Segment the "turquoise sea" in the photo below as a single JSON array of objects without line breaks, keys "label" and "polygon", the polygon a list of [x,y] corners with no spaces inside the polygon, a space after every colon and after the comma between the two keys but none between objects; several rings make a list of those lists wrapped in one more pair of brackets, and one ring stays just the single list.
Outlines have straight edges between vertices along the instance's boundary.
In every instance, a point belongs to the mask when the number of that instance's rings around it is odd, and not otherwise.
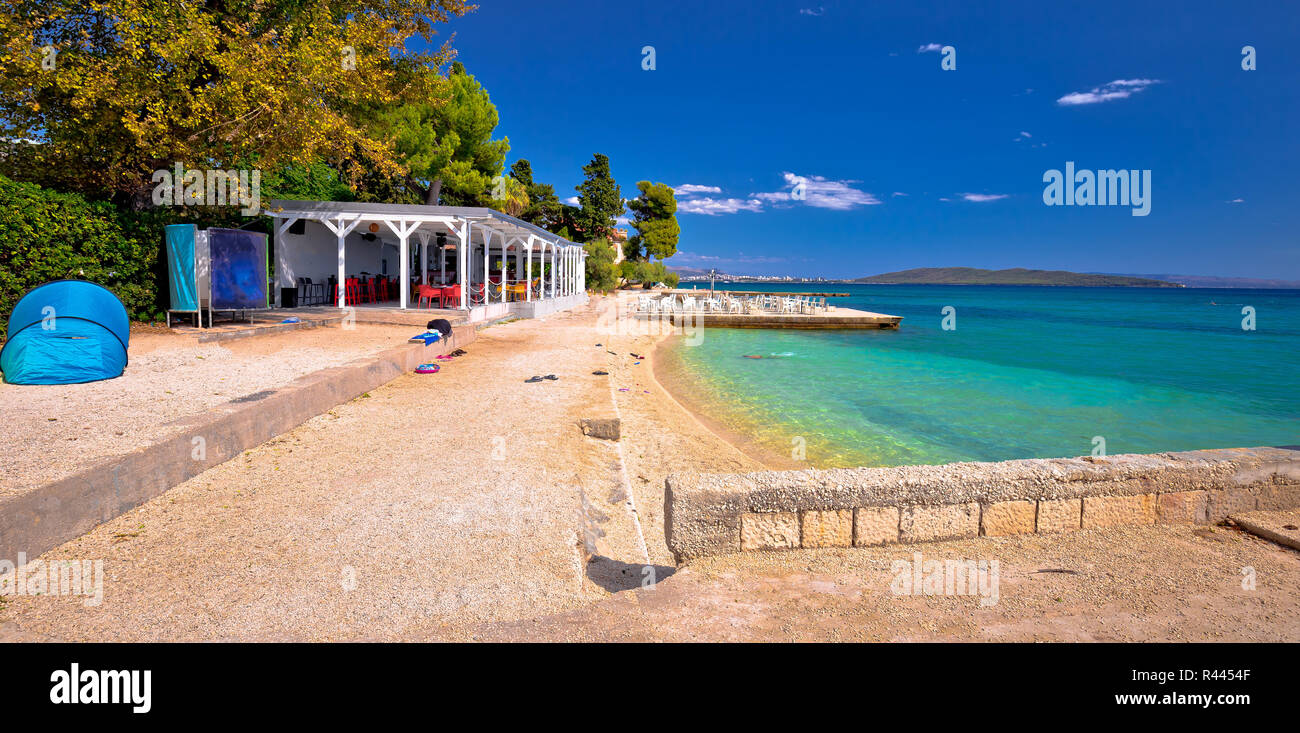
[{"label": "turquoise sea", "polygon": [[[803,331],[706,329],[701,344],[690,346],[681,338],[667,349],[665,364],[699,409],[777,452],[792,453],[803,439],[808,461],[817,466],[877,466],[1088,455],[1100,437],[1108,454],[1300,443],[1300,291],[1264,290],[848,285],[756,285],[745,283],[718,289],[850,293],[829,301],[840,306],[905,316],[898,331]],[[944,306],[955,308],[955,330],[942,329]],[[1245,307],[1254,308],[1255,331],[1242,329]]]}]

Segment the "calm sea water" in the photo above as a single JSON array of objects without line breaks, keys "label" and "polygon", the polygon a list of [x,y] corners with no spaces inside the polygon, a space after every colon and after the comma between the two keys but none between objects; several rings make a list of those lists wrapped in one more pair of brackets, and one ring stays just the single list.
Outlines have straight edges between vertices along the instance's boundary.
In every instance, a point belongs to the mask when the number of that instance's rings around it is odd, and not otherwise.
[{"label": "calm sea water", "polygon": [[[677,371],[710,414],[777,450],[789,454],[802,437],[809,462],[821,466],[894,465],[1088,455],[1099,435],[1108,454],[1300,443],[1300,291],[1260,290],[838,285],[758,286],[737,283],[731,289],[851,293],[830,301],[841,306],[904,316],[900,331],[801,331],[708,329],[701,344],[669,349],[668,368]],[[1254,307],[1256,331],[1243,330],[1243,307]],[[955,330],[942,329],[943,307],[956,309]],[[747,359],[749,353],[778,358]]]}]

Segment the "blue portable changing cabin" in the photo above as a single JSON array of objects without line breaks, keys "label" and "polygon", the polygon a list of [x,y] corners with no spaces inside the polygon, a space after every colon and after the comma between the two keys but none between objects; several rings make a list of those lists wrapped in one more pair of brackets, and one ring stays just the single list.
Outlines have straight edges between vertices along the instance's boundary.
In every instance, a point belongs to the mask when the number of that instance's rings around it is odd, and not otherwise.
[{"label": "blue portable changing cabin", "polygon": [[0,368],[6,382],[17,384],[69,384],[97,381],[120,376],[126,366],[129,335],[129,321],[125,307],[112,292],[94,283],[76,280],[59,280],[38,286],[18,301],[8,321],[7,339],[0,354]]}]

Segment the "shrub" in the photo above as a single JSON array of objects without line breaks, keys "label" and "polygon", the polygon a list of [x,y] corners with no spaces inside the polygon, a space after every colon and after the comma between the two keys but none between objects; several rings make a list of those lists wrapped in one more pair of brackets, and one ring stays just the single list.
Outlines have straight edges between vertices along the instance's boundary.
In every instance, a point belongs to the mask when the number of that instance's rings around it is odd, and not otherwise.
[{"label": "shrub", "polygon": [[161,226],[166,212],[152,211],[122,217],[110,203],[86,201],[81,195],[54,192],[30,183],[18,183],[0,175],[0,328],[4,327],[17,301],[29,290],[45,282],[60,279],[83,279],[105,286],[121,299],[133,320],[157,320],[165,306],[158,284],[167,282],[160,256],[162,237]]},{"label": "shrub", "polygon": [[614,262],[616,252],[614,247],[606,238],[600,238],[584,244],[584,248],[588,255],[585,261],[586,279],[586,284],[589,289],[607,292],[618,287],[619,269]]}]

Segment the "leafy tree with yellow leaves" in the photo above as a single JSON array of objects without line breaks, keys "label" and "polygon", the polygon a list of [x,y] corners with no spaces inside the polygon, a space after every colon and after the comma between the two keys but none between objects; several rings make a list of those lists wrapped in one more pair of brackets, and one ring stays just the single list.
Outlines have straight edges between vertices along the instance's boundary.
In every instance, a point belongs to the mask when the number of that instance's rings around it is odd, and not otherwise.
[{"label": "leafy tree with yellow leaves", "polygon": [[186,3],[151,0],[7,0],[0,10],[0,171],[19,179],[141,206],[150,199],[151,173],[179,162],[191,168],[230,168],[254,158],[262,168],[346,160],[363,161],[352,167],[399,178],[408,171],[392,142],[370,128],[370,110],[447,96],[447,80],[438,72],[453,56],[448,42],[429,52],[409,50],[408,40],[432,41],[435,25],[471,10],[464,0],[386,0],[380,3],[338,0],[198,0]]}]

